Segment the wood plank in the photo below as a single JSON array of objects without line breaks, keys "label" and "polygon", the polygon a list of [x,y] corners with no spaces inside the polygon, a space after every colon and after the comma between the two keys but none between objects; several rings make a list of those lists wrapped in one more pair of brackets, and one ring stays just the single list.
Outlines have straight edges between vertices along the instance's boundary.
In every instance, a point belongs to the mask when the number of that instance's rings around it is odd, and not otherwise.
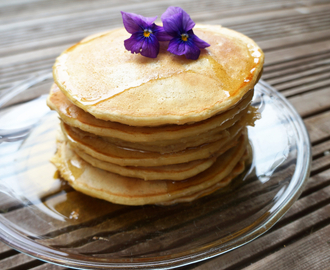
[{"label": "wood plank", "polygon": [[[269,17],[265,17],[260,20],[256,19],[253,21],[248,22],[250,23],[239,24],[235,21],[234,27],[238,27],[243,31],[249,31],[256,34],[261,32],[261,30],[271,30],[264,32],[266,37],[275,33],[279,34],[281,31],[274,32],[274,29],[282,29],[282,32],[286,33],[293,30],[293,28],[302,30],[302,27],[305,26],[305,31],[307,30],[310,32],[311,27],[315,27],[315,22],[319,23],[324,22],[324,19],[327,19],[330,11],[329,7],[324,6],[322,10],[314,10],[310,12],[305,13],[297,12],[298,10],[294,8],[287,10],[282,10],[281,9],[282,13],[271,19]],[[288,29],[283,29],[283,24],[286,24]],[[285,11],[291,11],[291,14],[285,14],[284,15]],[[298,31],[294,34],[297,34],[301,31]]]},{"label": "wood plank", "polygon": [[274,22],[274,23],[266,20],[257,24],[244,25],[238,27],[234,26],[233,29],[234,29],[245,34],[253,39],[258,43],[262,41],[273,39],[280,38],[288,36],[302,34],[306,34],[310,32],[314,32],[328,29],[329,19],[330,12],[325,13],[321,12],[318,16],[305,16],[293,18],[283,18],[280,20]]},{"label": "wood plank", "polygon": [[0,263],[0,269],[10,269],[12,268],[21,266],[31,262],[35,261],[37,260],[33,258],[22,253],[20,253],[15,255],[14,255],[1,260]]},{"label": "wood plank", "polygon": [[[107,1],[62,1],[58,4],[55,3],[58,1],[48,1],[44,4],[45,1],[39,1],[34,4],[35,0],[28,4],[24,5],[23,1],[16,0],[8,2],[17,2],[21,5],[9,5],[7,0],[7,2],[3,7],[4,14],[17,20],[22,20],[28,18],[32,12],[41,13],[40,15],[45,17],[51,15],[46,11],[50,10],[50,11],[54,10],[59,13],[63,12],[67,12],[71,9],[93,9],[95,8],[100,9],[104,8],[103,3],[107,4]],[[304,13],[315,5],[321,5],[325,2],[319,1],[308,1],[305,8],[300,5],[292,4],[290,5],[298,9],[297,12],[301,9]],[[245,2],[235,0],[237,1],[220,1],[222,9],[228,9],[230,5],[234,6],[237,5],[241,5]],[[256,2],[260,5],[265,3],[267,1],[250,1],[250,3]],[[130,6],[136,1],[128,1],[124,3],[128,6]],[[279,8],[284,7],[284,10],[290,6],[286,5],[281,0],[282,4]],[[113,6],[123,2],[118,0],[113,2]],[[180,5],[184,4],[184,1],[177,1],[175,5]],[[45,12],[44,16],[41,11]],[[95,3],[87,3],[89,2],[97,2]],[[7,9],[4,8],[7,6]],[[142,1],[145,3],[146,1]],[[227,4],[225,5],[221,3]]]},{"label": "wood plank", "polygon": [[313,67],[313,69],[309,69],[307,68],[303,70],[298,70],[297,69],[295,73],[291,73],[282,76],[267,80],[270,84],[276,86],[276,88],[280,90],[281,91],[287,89],[289,89],[295,86],[305,84],[303,83],[308,83],[309,81],[318,79],[315,75],[320,75],[324,76],[320,78],[328,78],[330,77],[325,75],[329,75],[330,67],[330,60],[328,60],[321,65],[317,67]]},{"label": "wood plank", "polygon": [[[43,71],[47,71],[47,69],[51,70],[51,68],[54,63],[55,59],[53,57],[48,59],[43,59],[40,61],[36,61],[24,63],[18,63],[9,67],[6,67],[0,68],[1,77],[6,77],[10,78],[14,77],[18,75],[22,76],[22,78],[26,78],[37,72],[43,70]],[[12,83],[17,82],[12,79],[9,81]]]},{"label": "wood plank", "polygon": [[[34,38],[38,37],[33,35],[40,35],[39,39],[41,39],[45,36],[54,36],[54,31],[59,31],[59,29],[64,29],[60,32],[66,31],[67,34],[74,25],[74,30],[79,29],[83,29],[83,25],[76,25],[76,21],[81,24],[85,20],[85,25],[90,29],[96,29],[101,26],[105,28],[108,27],[110,28],[121,24],[121,20],[119,12],[113,14],[108,12],[112,12],[114,10],[110,10],[101,14],[100,14],[98,10],[97,18],[94,13],[88,14],[68,14],[67,16],[70,20],[70,22],[62,23],[66,20],[64,17],[56,18],[57,22],[53,21],[52,23],[57,25],[57,28],[52,28],[51,33],[46,27],[45,23],[43,21],[42,28],[39,27],[39,31],[31,31]],[[206,18],[208,21],[213,10],[217,10],[217,14],[219,13],[219,9],[222,6],[214,6],[214,9],[211,9],[214,3],[206,3],[205,7],[200,5],[193,10],[190,10],[197,20],[205,21]],[[26,35],[17,32],[12,29],[7,29],[11,31],[6,34],[9,35],[14,35],[10,39],[6,39],[2,41],[12,45],[16,38],[21,39],[25,37],[26,39]],[[25,27],[30,27],[26,23],[23,25],[16,25],[16,28],[20,29],[20,31],[31,32]],[[31,21],[27,22],[33,27],[37,25],[41,25],[40,19],[33,22]],[[202,12],[203,8],[207,8],[209,12]],[[46,25],[51,20],[54,18],[47,18]],[[111,22],[114,22],[109,24],[109,17],[111,17]],[[192,5],[188,5],[187,7],[192,8]],[[9,27],[7,24],[2,27]],[[95,19],[91,19],[94,15]],[[105,21],[101,25],[101,21]],[[148,8],[151,7],[149,3]],[[25,40],[25,41],[29,42],[30,40]],[[93,27],[90,26],[94,23]],[[75,15],[77,17],[75,20]],[[115,22],[120,22],[119,24]],[[73,34],[75,32],[70,32]],[[20,44],[17,44],[18,47]]]},{"label": "wood plank", "polygon": [[0,7],[5,7],[9,6],[22,5],[28,3],[39,2],[46,1],[44,0],[14,0],[10,1],[2,0],[0,2]]},{"label": "wood plank", "polygon": [[[0,3],[1,10],[0,17],[0,24],[7,24],[13,21],[17,22],[30,20],[32,18],[48,18],[57,14],[69,14],[75,11],[94,11],[105,8],[109,6],[109,1],[105,0],[101,1],[100,0],[94,1],[83,0],[77,1],[52,1],[36,0],[30,1],[30,0],[25,3],[20,3],[16,8],[16,5],[7,5],[2,6]],[[123,5],[123,1],[117,0],[111,0],[111,6],[116,6]],[[124,5],[130,6],[137,3],[133,0],[127,0]],[[144,0],[143,3],[148,4],[149,0]],[[11,0],[5,2],[15,2]]]},{"label": "wood plank", "polygon": [[[276,223],[271,231],[275,231],[278,229],[286,226],[291,223],[297,219],[301,218],[321,209],[325,206],[329,204],[330,198],[330,186],[325,186],[318,190],[317,190],[299,198],[277,224]],[[321,179],[322,175],[327,177],[328,173],[326,174],[319,174],[318,179]],[[306,190],[311,187],[308,185],[309,181],[309,178],[305,189]],[[313,179],[315,180],[317,177]]]},{"label": "wood plank", "polygon": [[297,95],[289,98],[290,103],[293,105],[300,115],[302,117],[306,117],[317,113],[325,110],[329,110],[330,108],[330,78],[329,80],[329,86],[321,89],[322,90],[317,90],[302,94]]},{"label": "wood plank", "polygon": [[70,44],[66,44],[66,45],[55,46],[50,48],[22,53],[11,56],[1,58],[0,67],[4,67],[14,65],[20,63],[25,63],[32,62],[47,58],[52,58],[55,63],[55,59],[59,54],[70,46]]},{"label": "wood plank", "polygon": [[326,52],[326,53],[312,57],[308,57],[305,59],[299,59],[295,61],[291,61],[277,67],[277,65],[271,66],[267,68],[268,67],[265,68],[263,76],[263,79],[268,80],[268,81],[273,79],[278,78],[299,72],[303,72],[304,71],[329,65],[329,62],[330,52]]},{"label": "wood plank", "polygon": [[312,147],[312,153],[313,157],[321,156],[325,155],[329,155],[330,153],[330,140],[317,145]]},{"label": "wood plank", "polygon": [[8,251],[12,249],[12,248],[0,241],[0,256],[2,252],[3,253]]},{"label": "wood plank", "polygon": [[330,65],[329,67],[324,67],[323,71],[319,72],[315,71],[315,74],[311,74],[308,76],[295,79],[291,80],[292,81],[283,82],[275,86],[278,91],[280,91],[287,96],[293,96],[301,93],[305,93],[310,91],[311,90],[324,86],[326,87],[328,84],[329,75],[327,69],[330,69]]},{"label": "wood plank", "polygon": [[[323,171],[316,174],[309,178],[303,192],[301,196],[302,197],[318,190],[330,184],[330,169],[327,169]],[[312,148],[313,163],[317,163],[318,159],[328,155],[330,154],[330,140],[325,142],[324,142],[314,146]],[[312,166],[312,168],[315,172],[315,167]]]},{"label": "wood plank", "polygon": [[308,236],[295,243],[284,248],[275,253],[270,255],[263,259],[243,269],[252,270],[263,269],[266,265],[268,270],[275,270],[279,269],[286,270],[298,269],[302,270],[319,269],[329,269],[330,262],[329,251],[330,244],[329,240],[330,230],[330,225],[327,226],[314,233],[312,233]]},{"label": "wood plank", "polygon": [[324,155],[324,156],[312,161],[312,167],[311,174],[314,175],[316,171],[317,172],[322,171],[330,168],[330,155]]},{"label": "wood plank", "polygon": [[330,38],[330,30],[326,28],[326,30],[317,31],[308,33],[308,34],[304,33],[296,35],[284,36],[286,37],[272,39],[268,39],[263,41],[259,41],[258,44],[263,50],[265,52],[267,52],[273,50],[283,49],[283,48],[295,46],[308,43],[312,43],[316,42]]},{"label": "wood plank", "polygon": [[4,46],[0,47],[0,57],[7,57],[11,55],[27,52],[25,51],[38,51],[46,48],[63,45],[69,46],[78,42],[87,36],[94,34],[97,32],[101,32],[109,30],[109,27],[99,27],[96,29],[81,30],[77,29],[75,32],[68,36],[67,32],[60,35],[51,36],[45,38],[31,39],[30,41],[24,42],[24,47],[20,42],[15,44],[11,44],[10,46]]},{"label": "wood plank", "polygon": [[[2,49],[0,47],[0,56],[3,55],[3,56],[21,52],[25,50],[33,50],[40,49],[52,46],[56,46],[62,44],[75,43],[85,37],[98,31],[104,31],[109,30],[110,26],[98,26],[96,30],[95,26],[91,29],[83,29],[77,28],[69,37],[67,33],[60,33],[57,35],[46,36],[46,37],[43,36],[37,39],[32,39],[25,41],[22,47],[22,42],[18,42],[14,43],[11,41],[9,46],[3,46]],[[290,45],[295,45],[299,44],[303,41],[305,43],[310,42],[314,42],[326,39],[327,37],[330,38],[330,30],[325,30],[313,32],[307,35],[305,33],[298,35],[287,36],[282,38],[278,38],[262,42],[258,42],[262,49],[267,50],[276,48],[287,47]],[[120,26],[121,22],[119,22],[118,25],[111,25],[114,27]],[[41,35],[43,33],[38,33]]]},{"label": "wood plank", "polygon": [[296,95],[308,93],[314,91],[321,90],[324,88],[329,89],[329,80],[327,79],[322,78],[321,80],[318,80],[315,82],[310,83],[299,86],[282,92],[283,95],[288,98],[296,96]]},{"label": "wood plank", "polygon": [[[1,41],[6,42],[10,47],[16,44],[16,50],[23,47],[29,47],[34,45],[30,45],[34,39],[38,39],[38,41],[44,40],[45,37],[50,39],[55,38],[56,40],[56,35],[54,31],[58,31],[63,28],[59,33],[61,34],[65,33],[68,39],[68,31],[74,26],[73,31],[70,32],[73,36],[77,30],[82,32],[82,29],[89,31],[90,33],[100,30],[96,30],[100,27],[104,30],[112,27],[116,27],[122,24],[121,23],[120,14],[113,14],[113,16],[118,17],[116,23],[116,20],[111,20],[115,23],[109,25],[109,22],[105,19],[109,17],[101,19],[100,15],[94,19],[85,24],[87,28],[88,26],[88,30],[83,28],[82,25],[78,26],[71,20],[70,26],[66,25],[69,23],[63,24],[62,20],[60,20],[60,24],[55,22],[52,22],[57,24],[57,28],[50,32],[48,28],[43,24],[42,28],[38,31],[34,31],[30,34],[33,35],[33,39],[30,38],[26,40],[27,36],[22,33],[26,32],[30,32],[27,27],[30,27],[27,25],[21,25],[18,29],[25,32],[20,33],[11,29],[7,32],[3,32],[3,35],[10,37]],[[23,39],[21,38],[25,37],[24,46],[22,42],[15,42],[16,38]],[[40,22],[36,21],[35,25],[30,26],[36,28],[36,25],[40,25]],[[196,11],[196,15],[200,14],[200,9]],[[206,15],[205,12],[203,14],[209,18],[209,11]],[[284,23],[283,21],[285,18],[279,21],[282,25]],[[81,17],[85,16],[81,16],[77,22],[81,23]],[[104,22],[101,26],[100,21],[104,20]],[[269,30],[272,29],[273,23],[269,28]],[[302,18],[301,18],[302,22],[306,21]],[[38,38],[34,35],[39,35]],[[94,23],[93,27],[90,26]],[[72,17],[72,14],[69,15]],[[319,18],[320,16],[316,17]],[[204,18],[201,19],[205,20]],[[265,36],[265,34],[262,35]],[[80,37],[75,40],[80,38]]]},{"label": "wood plank", "polygon": [[[29,87],[29,91],[26,91],[19,96],[17,96],[5,105],[8,106],[21,102],[26,102],[39,97],[42,95],[48,94],[51,86],[53,83],[53,81],[51,80],[45,80],[44,82],[40,83],[37,84],[31,87]],[[52,70],[49,70],[49,74],[51,71]],[[21,82],[24,83],[24,81]]]},{"label": "wood plank", "polygon": [[310,78],[309,82],[292,88],[283,90],[282,93],[284,96],[288,98],[293,97],[300,94],[308,94],[306,93],[317,91],[317,90],[328,89],[330,85],[330,79],[326,78],[328,74],[317,74],[319,75],[314,75],[313,78]]},{"label": "wood plank", "polygon": [[267,79],[275,77],[284,75],[288,72],[289,73],[293,73],[297,71],[295,70],[302,70],[308,68],[312,68],[316,65],[317,66],[328,59],[330,56],[330,50],[314,55],[307,55],[304,57],[292,60],[292,61],[280,63],[264,67],[264,74],[265,74],[263,78],[267,80]]},{"label": "wood plank", "polygon": [[208,20],[209,23],[214,24],[219,24],[227,27],[231,27],[236,28],[242,25],[248,25],[254,22],[257,26],[263,22],[271,22],[280,18],[290,18],[299,16],[303,16],[303,14],[313,14],[325,11],[330,9],[329,3],[325,3],[321,3],[302,7],[300,8],[294,7],[282,9],[275,9],[262,12],[259,12],[251,14],[250,13],[246,14],[242,14],[238,16],[233,15],[233,16],[226,18],[222,18],[222,17],[211,20]]},{"label": "wood plank", "polygon": [[328,169],[324,171],[309,178],[305,188],[302,194],[302,196],[304,196],[314,191],[329,185],[330,183],[330,170]]},{"label": "wood plank", "polygon": [[305,57],[309,55],[315,55],[317,54],[326,52],[330,50],[330,40],[325,40],[327,41],[323,41],[311,44],[306,44],[278,50],[277,51],[273,51],[266,53],[265,62],[265,66],[273,65],[279,63],[287,62],[295,59]]},{"label": "wood plank", "polygon": [[[80,17],[80,23],[83,23],[93,17],[101,19],[106,17],[106,13],[110,17],[114,16],[117,20],[121,18],[120,11],[129,9],[129,11],[146,16],[150,16],[153,14],[160,16],[165,10],[168,5],[167,0],[157,1],[148,0],[141,3],[127,4],[117,0],[118,5],[110,5],[108,1],[104,1],[105,5],[104,6],[100,3],[96,4],[97,9],[90,8],[91,3],[87,3],[86,9],[80,9],[78,4],[76,9],[71,9],[68,15],[62,5],[57,15],[49,16],[49,14],[46,18],[47,23],[53,22],[52,23],[60,22],[60,24],[66,21],[79,21]],[[186,0],[179,0],[177,3],[190,14],[192,14],[205,16],[205,9],[209,15],[209,18],[219,13],[226,15],[225,10],[233,14],[238,13],[243,14],[251,11],[258,12],[259,9],[265,10],[266,9],[270,9],[274,6],[280,8],[284,3],[279,3],[275,4],[271,1],[267,0],[264,5],[260,5],[259,1],[252,1],[247,9],[242,9],[231,1],[220,1],[222,2],[208,0],[196,3]],[[5,29],[21,28],[30,25],[41,25],[45,22],[45,18],[31,15],[31,14],[27,14],[30,20],[25,20],[25,26],[23,21],[19,21],[9,24],[3,24],[0,26],[0,30]],[[198,22],[198,17],[194,19]]]},{"label": "wood plank", "polygon": [[329,138],[330,134],[330,111],[328,111],[323,113],[309,118],[304,120],[304,122],[306,126],[309,133],[310,137],[312,143],[316,143],[319,141]]},{"label": "wood plank", "polygon": [[246,31],[242,29],[236,29],[252,38],[258,42],[265,40],[284,37],[296,34],[307,34],[310,32],[317,31],[326,30],[329,23],[329,13],[324,17],[317,17],[310,21],[303,20],[299,23],[296,22],[294,23],[289,22],[286,24],[282,22],[277,25],[272,25],[270,24],[267,28],[266,26],[262,29],[258,29]]},{"label": "wood plank", "polygon": [[[230,17],[236,17],[234,16],[240,17],[245,15],[248,14],[254,18],[254,16],[258,16],[261,13],[268,14],[266,13],[274,11],[279,9],[282,13],[289,9],[296,9],[297,12],[299,12],[299,8],[300,6],[295,3],[291,2],[283,2],[278,1],[271,3],[266,3],[265,5],[265,1],[260,2],[256,3],[256,5],[255,6],[251,5],[251,1],[249,1],[249,5],[244,5],[244,6],[243,10],[241,6],[236,9],[230,10],[232,9],[228,9],[218,12],[218,16],[214,18],[213,16],[209,16],[208,20],[212,20],[212,22],[219,24],[223,24],[224,20],[219,20],[219,17],[223,18]],[[319,5],[323,5],[328,3],[326,2],[315,2],[312,4],[316,6]],[[308,7],[309,3],[308,5],[306,1],[306,4]]]},{"label": "wood plank", "polygon": [[[47,80],[49,81],[46,81],[42,84],[40,83],[33,86],[29,87],[29,91],[25,91],[21,96],[17,96],[7,103],[8,105],[17,103],[18,102],[28,101],[34,98],[36,98],[43,94],[47,94],[53,81]],[[10,82],[10,81],[6,83],[2,84],[0,84],[0,97],[15,88],[29,81],[33,78],[32,76],[28,76],[25,74],[23,74],[17,78],[17,80]],[[40,75],[41,76],[47,73],[51,75],[51,69],[49,66],[48,68],[39,70],[35,70],[34,76]],[[45,84],[49,84],[49,88],[47,85]]]},{"label": "wood plank", "polygon": [[[260,255],[262,257],[267,254],[271,253],[275,250],[281,248],[289,242],[295,239],[298,240],[304,237],[304,234],[317,224],[324,222],[330,222],[330,218],[328,214],[330,210],[330,205],[326,205],[326,206],[318,210],[300,218],[274,231],[274,230],[248,244],[245,245],[231,252],[224,254],[221,256],[207,261],[203,263],[202,269],[239,269],[243,266],[250,263],[251,261],[258,260]],[[330,195],[330,188],[327,188],[326,193],[322,195],[323,200]],[[304,200],[304,207],[308,207],[310,202],[307,197]],[[301,206],[301,204],[294,204],[291,209],[293,211]],[[190,269],[198,269],[198,265],[187,268]],[[264,269],[263,267],[258,269]],[[282,269],[281,267],[276,269]]]}]

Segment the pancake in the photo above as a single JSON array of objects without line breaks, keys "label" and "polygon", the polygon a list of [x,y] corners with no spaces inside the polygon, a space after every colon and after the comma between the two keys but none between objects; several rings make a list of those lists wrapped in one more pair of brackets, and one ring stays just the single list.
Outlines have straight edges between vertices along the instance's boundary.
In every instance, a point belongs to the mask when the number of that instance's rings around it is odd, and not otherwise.
[{"label": "pancake", "polygon": [[[203,144],[211,143],[219,140],[227,138],[231,134],[226,130],[221,130],[215,129],[207,133],[200,134],[198,137],[194,136],[183,138],[179,140],[165,141],[159,141],[159,143],[155,142],[143,143],[139,143],[129,142],[114,138],[108,137],[102,137],[104,140],[122,147],[133,149],[136,149],[144,151],[158,152],[163,154],[180,151],[193,147],[197,147]],[[232,125],[232,123],[229,124]]]},{"label": "pancake", "polygon": [[[110,143],[121,147],[145,151],[156,152],[163,154],[181,151],[193,147],[197,147],[201,145],[218,141],[221,139],[227,139],[230,134],[227,129],[233,126],[240,121],[242,126],[248,124],[243,121],[248,120],[246,118],[249,108],[247,108],[238,114],[232,119],[226,122],[221,126],[209,131],[210,132],[203,133],[198,136],[193,136],[182,138],[178,140],[159,141],[153,142],[145,142],[141,143],[129,142],[119,139],[110,137],[105,137],[97,136],[91,133],[82,133],[86,136],[100,138]],[[80,132],[80,129],[73,128],[74,131]]]},{"label": "pancake", "polygon": [[179,198],[160,203],[157,204],[159,205],[166,206],[175,204],[180,203],[187,203],[205,196],[210,194],[226,186],[236,177],[241,174],[245,169],[245,165],[247,156],[246,152],[241,159],[236,165],[229,175],[228,175],[223,179],[212,186],[210,187],[195,193],[188,196],[179,197]]},{"label": "pancake", "polygon": [[117,138],[127,142],[138,142],[159,144],[161,143],[164,145],[177,144],[179,139],[191,137],[213,130],[223,125],[228,121],[232,120],[238,113],[247,108],[253,96],[253,91],[249,91],[238,104],[221,114],[215,116],[203,121],[184,125],[168,125],[153,127],[142,127],[130,126],[114,122],[101,120],[86,112],[69,101],[63,93],[59,89],[55,83],[51,88],[50,94],[47,100],[47,103],[50,108],[57,111],[60,117],[66,124],[97,135],[108,137]]},{"label": "pancake", "polygon": [[197,174],[203,171],[212,166],[216,159],[218,155],[219,155],[233,147],[238,143],[238,140],[233,140],[228,143],[215,155],[210,158],[183,163],[170,165],[149,167],[137,166],[123,166],[117,165],[112,163],[99,160],[93,157],[78,149],[74,149],[74,152],[81,158],[93,166],[107,171],[130,177],[140,178],[144,180],[170,180],[175,181],[184,180]]},{"label": "pancake", "polygon": [[132,54],[125,50],[122,42],[131,36],[122,28],[84,40],[67,50],[58,57],[53,68],[54,81],[69,100],[80,108],[99,119],[135,126],[156,126],[172,124],[182,125],[189,123],[202,121],[227,110],[239,102],[247,92],[253,88],[261,73],[264,59],[263,53],[253,40],[235,31],[218,26],[204,25],[196,25],[194,31],[198,37],[212,45],[201,52],[199,59],[195,61],[171,54],[167,50],[167,42],[161,42],[159,56],[154,59]]},{"label": "pancake", "polygon": [[246,126],[238,124],[229,129],[230,135],[222,140],[217,141],[192,148],[188,148],[182,151],[162,154],[158,152],[152,152],[123,148],[104,140],[100,137],[96,137],[88,133],[69,126],[63,123],[62,122],[61,127],[66,139],[73,148],[77,148],[92,156],[97,159],[123,166],[158,166],[167,165],[190,162],[190,161],[207,158],[213,155],[216,155],[223,147],[237,136]]},{"label": "pancake", "polygon": [[201,173],[184,181],[166,181],[162,180],[154,181],[145,181],[137,178],[125,177],[96,168],[79,158],[70,148],[66,142],[58,141],[58,149],[56,154],[51,160],[59,170],[63,178],[69,182],[73,188],[88,195],[115,203],[130,205],[139,205],[163,203],[170,201],[174,201],[179,198],[191,196],[195,198],[194,194],[198,194],[198,192],[207,190],[229,176],[236,166],[241,160],[246,149],[247,136],[245,135],[240,138],[238,145],[232,148],[217,158],[216,162],[209,168]]}]

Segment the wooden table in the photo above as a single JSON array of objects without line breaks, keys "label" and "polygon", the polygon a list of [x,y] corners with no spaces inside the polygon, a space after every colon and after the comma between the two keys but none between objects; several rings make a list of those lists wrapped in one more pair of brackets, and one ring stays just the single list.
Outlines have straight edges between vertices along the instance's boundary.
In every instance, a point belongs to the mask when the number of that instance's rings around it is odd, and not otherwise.
[{"label": "wooden table", "polygon": [[[310,135],[313,159],[311,174],[306,187],[300,198],[283,218],[268,232],[254,241],[222,256],[183,268],[200,270],[217,269],[330,269],[330,79],[330,1],[314,0],[295,1],[291,0],[254,0],[246,1],[240,0],[206,1],[188,0],[167,1],[101,0],[64,0],[60,1],[40,0],[0,0],[0,95],[10,87],[39,71],[50,70],[57,55],[66,48],[88,35],[123,25],[119,10],[133,12],[147,16],[159,15],[170,5],[180,6],[187,11],[196,22],[222,25],[239,31],[254,39],[266,53],[266,60],[262,78],[288,98],[304,120]],[[66,268],[48,264],[20,253],[0,242],[0,269],[29,269],[38,270]]]}]

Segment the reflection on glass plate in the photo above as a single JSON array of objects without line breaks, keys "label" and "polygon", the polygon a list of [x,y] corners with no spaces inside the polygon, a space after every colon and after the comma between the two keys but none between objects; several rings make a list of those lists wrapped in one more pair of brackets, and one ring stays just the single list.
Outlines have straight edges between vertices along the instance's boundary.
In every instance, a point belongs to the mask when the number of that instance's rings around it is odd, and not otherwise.
[{"label": "reflection on glass plate", "polygon": [[[16,87],[0,100],[0,104],[3,108],[0,113],[0,238],[14,248],[43,260],[71,267],[87,269],[122,269],[130,267],[138,269],[168,269],[206,259],[229,251],[247,243],[267,231],[288,209],[298,197],[309,173],[310,161],[310,147],[308,135],[300,117],[284,98],[262,81],[256,86],[253,102],[261,114],[261,119],[257,121],[255,127],[249,127],[249,137],[253,150],[253,161],[251,167],[224,189],[193,202],[166,207],[154,206],[142,206],[136,207],[116,205],[84,195],[75,191],[65,182],[60,179],[55,167],[48,161],[55,151],[55,135],[59,121],[56,113],[49,111],[45,103],[47,93],[52,82],[50,73],[35,77]],[[7,106],[17,102],[21,99],[25,101],[15,105]]]}]

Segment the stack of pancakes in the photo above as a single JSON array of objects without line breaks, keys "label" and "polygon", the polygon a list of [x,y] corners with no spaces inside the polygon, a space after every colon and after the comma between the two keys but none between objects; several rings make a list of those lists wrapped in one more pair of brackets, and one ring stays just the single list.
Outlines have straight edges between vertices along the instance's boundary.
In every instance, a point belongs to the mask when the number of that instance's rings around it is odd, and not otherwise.
[{"label": "stack of pancakes", "polygon": [[250,39],[236,32],[219,26],[199,25],[193,29],[197,35],[211,45],[207,50],[203,50],[198,60],[188,60],[184,57],[173,55],[166,51],[166,44],[161,44],[160,53],[156,59],[146,58],[140,55],[134,55],[125,50],[122,42],[130,36],[123,28],[89,37],[65,51],[57,60],[54,66],[54,82],[47,103],[50,108],[57,111],[61,120],[61,133],[57,139],[57,152],[52,161],[60,171],[62,177],[66,180],[78,191],[116,203],[130,205],[161,204],[165,205],[181,202],[188,202],[212,192],[228,184],[234,177],[243,172],[248,155],[248,142],[246,126],[254,121],[254,110],[249,106],[253,95],[253,88],[261,74],[263,62],[263,54],[259,47]]}]

